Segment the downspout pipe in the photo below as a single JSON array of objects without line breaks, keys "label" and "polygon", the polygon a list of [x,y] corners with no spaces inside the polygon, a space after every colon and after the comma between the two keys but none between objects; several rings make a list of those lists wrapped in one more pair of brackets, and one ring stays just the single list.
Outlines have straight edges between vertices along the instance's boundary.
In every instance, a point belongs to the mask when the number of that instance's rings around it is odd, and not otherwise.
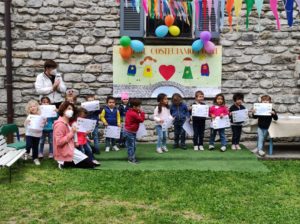
[{"label": "downspout pipe", "polygon": [[12,47],[11,26],[11,0],[5,0],[5,15],[4,19],[5,27],[5,33],[6,53],[6,80],[5,84],[7,95],[7,123],[13,123],[14,119],[13,97],[13,86],[12,65]]}]

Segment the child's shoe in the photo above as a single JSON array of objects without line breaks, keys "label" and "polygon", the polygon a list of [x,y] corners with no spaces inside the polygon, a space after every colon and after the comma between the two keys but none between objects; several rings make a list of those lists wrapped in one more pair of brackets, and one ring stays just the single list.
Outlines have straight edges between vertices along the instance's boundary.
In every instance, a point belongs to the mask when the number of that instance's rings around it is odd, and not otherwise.
[{"label": "child's shoe", "polygon": [[39,153],[38,158],[43,158],[43,154],[41,153]]},{"label": "child's shoe", "polygon": [[51,159],[53,158],[53,153],[49,153],[48,158]]},{"label": "child's shoe", "polygon": [[39,166],[40,164],[41,166],[39,159],[34,159],[33,161],[35,165]]},{"label": "child's shoe", "polygon": [[214,145],[209,145],[209,150],[214,150],[215,146],[214,148]]},{"label": "child's shoe", "polygon": [[250,150],[250,151],[255,154],[258,153],[258,149],[256,148],[252,150]]},{"label": "child's shoe", "polygon": [[198,151],[199,149],[199,147],[198,146],[194,146],[194,151]]},{"label": "child's shoe", "polygon": [[236,145],[236,149],[238,150],[242,150],[241,149],[240,145]]},{"label": "child's shoe", "polygon": [[114,147],[113,145],[113,149],[116,151],[119,151],[120,150],[116,145]]},{"label": "child's shoe", "polygon": [[163,154],[162,148],[158,148],[156,149],[157,153],[161,154],[162,152]]},{"label": "child's shoe", "polygon": [[200,144],[199,149],[200,151],[204,151],[204,147],[201,145]]},{"label": "child's shoe", "polygon": [[105,150],[105,152],[109,152],[110,151],[110,147],[106,147]]},{"label": "child's shoe", "polygon": [[265,156],[265,152],[263,150],[259,150],[258,153],[259,156],[264,157]]},{"label": "child's shoe", "polygon": [[23,157],[24,160],[27,161],[29,157],[29,154],[27,153],[25,153]]},{"label": "child's shoe", "polygon": [[99,161],[95,160],[91,161],[97,166],[100,166],[101,164]]},{"label": "child's shoe", "polygon": [[139,161],[136,159],[128,159],[128,163],[134,164],[135,165],[139,164]]},{"label": "child's shoe", "polygon": [[219,149],[223,152],[227,151],[226,150],[226,146],[223,146]]},{"label": "child's shoe", "polygon": [[162,146],[164,147],[161,147],[162,151],[164,152],[168,152],[168,150],[166,146]]},{"label": "child's shoe", "polygon": [[236,145],[232,144],[231,149],[235,151],[236,149],[237,151],[237,149]]}]

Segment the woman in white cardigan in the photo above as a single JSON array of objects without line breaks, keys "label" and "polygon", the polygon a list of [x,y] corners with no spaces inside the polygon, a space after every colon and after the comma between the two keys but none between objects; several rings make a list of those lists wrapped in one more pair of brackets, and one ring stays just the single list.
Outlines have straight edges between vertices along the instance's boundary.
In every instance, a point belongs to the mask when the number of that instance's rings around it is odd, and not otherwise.
[{"label": "woman in white cardigan", "polygon": [[64,100],[61,94],[66,92],[66,87],[62,78],[60,74],[58,74],[56,69],[58,67],[57,63],[52,60],[46,60],[44,64],[44,72],[38,75],[36,79],[35,85],[35,89],[38,95],[39,93],[40,97],[46,96],[50,99],[52,104],[56,105],[57,109]]}]

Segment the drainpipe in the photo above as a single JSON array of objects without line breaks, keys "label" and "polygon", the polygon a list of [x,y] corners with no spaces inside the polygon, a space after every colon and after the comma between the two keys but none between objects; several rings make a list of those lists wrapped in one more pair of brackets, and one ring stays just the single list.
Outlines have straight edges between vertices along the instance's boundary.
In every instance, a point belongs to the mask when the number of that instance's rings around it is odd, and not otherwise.
[{"label": "drainpipe", "polygon": [[13,89],[12,64],[12,57],[11,28],[11,0],[5,0],[5,16],[4,20],[5,24],[5,32],[6,52],[6,80],[5,85],[7,93],[7,123],[13,123],[14,114],[13,105]]}]

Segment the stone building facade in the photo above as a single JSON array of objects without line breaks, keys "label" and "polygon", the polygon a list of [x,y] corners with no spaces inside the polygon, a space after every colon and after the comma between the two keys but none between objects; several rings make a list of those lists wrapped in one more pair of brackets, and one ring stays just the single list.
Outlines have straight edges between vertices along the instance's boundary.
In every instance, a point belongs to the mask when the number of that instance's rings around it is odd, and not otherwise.
[{"label": "stone building facade", "polygon": [[[13,68],[13,77],[15,122],[21,127],[25,118],[25,106],[29,99],[38,99],[34,89],[35,77],[43,70],[42,66],[45,59],[53,59],[59,63],[59,70],[62,74],[68,88],[73,88],[78,90],[81,96],[86,94],[95,93],[103,104],[107,95],[112,94],[112,47],[118,44],[119,38],[119,8],[115,0],[13,0],[12,5]],[[223,46],[222,91],[226,97],[229,106],[232,102],[232,95],[237,92],[245,93],[245,103],[249,108],[263,94],[268,94],[272,96],[275,109],[281,113],[300,114],[300,92],[298,84],[299,74],[295,70],[295,63],[300,51],[300,29],[299,16],[295,8],[295,26],[289,28],[285,19],[285,12],[279,6],[282,27],[281,31],[276,31],[276,22],[269,8],[266,4],[262,11],[260,32],[257,26],[258,22],[257,13],[253,9],[250,19],[249,29],[247,32],[244,25],[240,25],[240,30],[231,32],[228,26],[223,29],[219,43]],[[5,78],[5,61],[4,2],[0,0],[0,120],[0,124],[6,123],[6,92],[4,84]],[[156,100],[144,100],[144,110],[152,115]],[[150,135],[146,140],[155,140],[153,121],[147,121]],[[244,138],[253,140],[254,134],[247,133],[249,128],[245,128]],[[245,9],[238,23],[245,24]],[[187,99],[189,103],[193,99]]]}]

